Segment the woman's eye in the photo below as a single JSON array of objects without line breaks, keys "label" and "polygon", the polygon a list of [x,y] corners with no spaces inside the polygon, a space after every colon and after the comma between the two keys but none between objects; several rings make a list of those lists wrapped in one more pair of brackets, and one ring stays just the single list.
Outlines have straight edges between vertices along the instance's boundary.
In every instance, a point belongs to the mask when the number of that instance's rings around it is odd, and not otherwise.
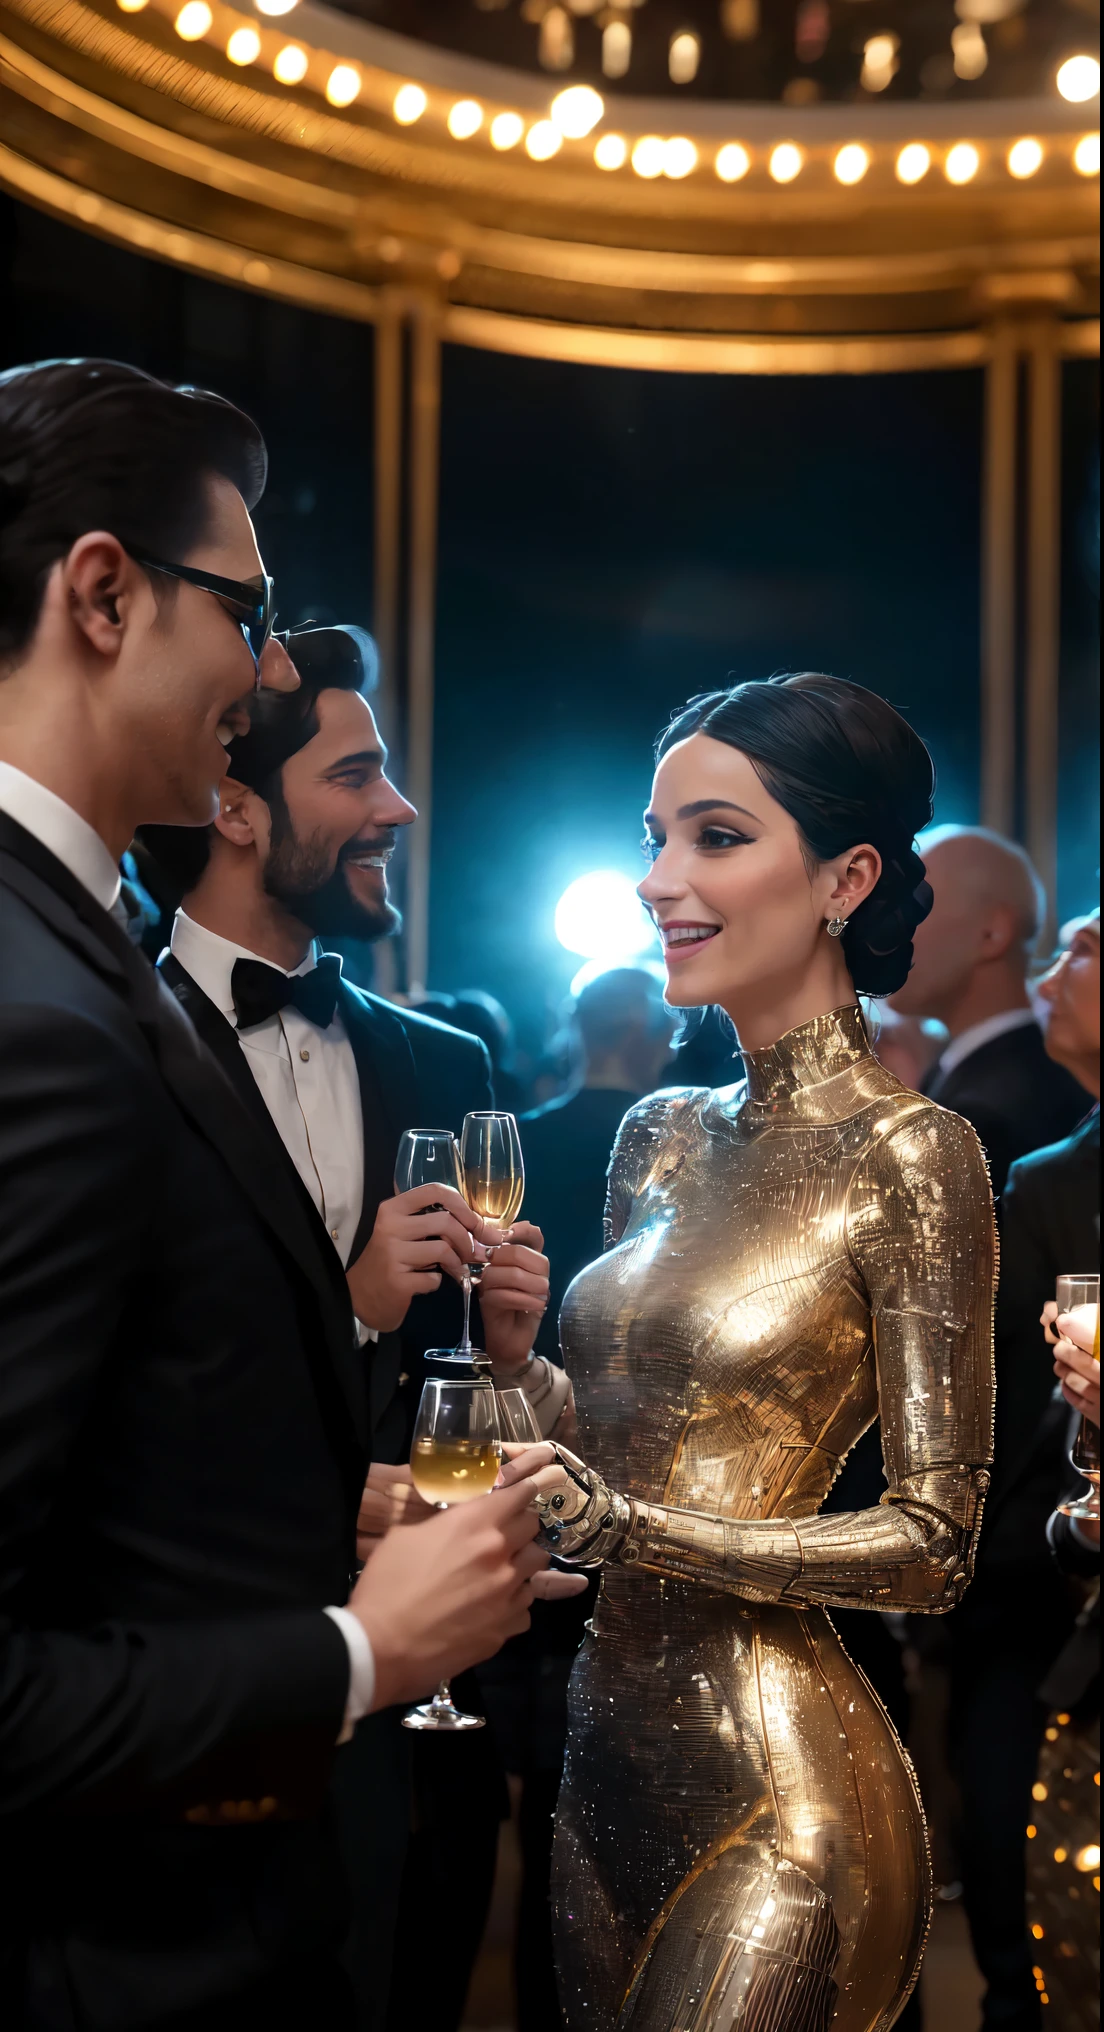
[{"label": "woman's eye", "polygon": [[713,827],[702,828],[698,841],[701,846],[711,849],[725,849],[740,844],[748,843],[748,836],[727,828]]}]

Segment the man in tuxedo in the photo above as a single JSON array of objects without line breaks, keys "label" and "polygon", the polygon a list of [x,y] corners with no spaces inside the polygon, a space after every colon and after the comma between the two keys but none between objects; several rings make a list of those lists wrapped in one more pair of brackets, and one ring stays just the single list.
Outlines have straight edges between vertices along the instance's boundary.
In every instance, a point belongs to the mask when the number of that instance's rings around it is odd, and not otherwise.
[{"label": "man in tuxedo", "polygon": [[[396,831],[417,816],[386,774],[386,756],[368,699],[375,682],[375,646],[361,630],[335,627],[298,631],[286,639],[302,684],[293,698],[259,700],[248,732],[232,740],[215,823],[206,833],[144,829],[143,843],[186,888],[161,972],[235,1085],[277,1162],[294,1172],[347,1275],[363,1339],[376,1341],[369,1362],[372,1469],[362,1511],[363,1551],[392,1503],[424,1511],[394,1466],[409,1455],[410,1389],[420,1392],[426,1348],[456,1341],[463,1229],[425,1208],[433,1200],[466,1212],[456,1194],[437,1186],[392,1196],[396,1153],[402,1130],[421,1125],[459,1129],[466,1112],[493,1106],[486,1048],[475,1038],[363,992],[344,979],[338,955],[317,953],[318,938],[347,936],[363,942],[387,936],[398,923],[386,884]],[[438,1957],[411,1990],[395,1981],[397,2023],[444,2032],[458,2020],[489,1900],[504,1793],[491,1733],[444,1744],[403,1735],[397,1710],[362,1727],[340,1770],[338,1802],[355,1897],[349,1955],[365,2027],[380,2024],[381,1979],[397,1929],[399,1966],[416,1958],[427,1898],[439,1899]],[[548,1431],[567,1398],[566,1378],[529,1353],[549,1292],[539,1229],[521,1222],[483,1271],[480,1296],[484,1335],[496,1374],[527,1386]],[[411,1748],[419,1820],[404,1883],[405,1797]],[[457,1821],[464,1826],[465,1870],[458,1884],[453,1865]],[[372,1812],[382,1793],[391,1795],[393,1812]],[[556,1591],[573,1592],[569,1577],[558,1576]]]},{"label": "man in tuxedo", "polygon": [[1086,1111],[1089,1099],[1073,1077],[1047,1055],[1027,991],[1027,971],[1041,928],[1044,901],[1041,885],[1022,848],[982,828],[939,826],[924,835],[921,846],[934,898],[932,912],[914,934],[914,964],[905,985],[891,1000],[899,1014],[938,1019],[950,1031],[950,1041],[923,1083],[923,1091],[936,1102],[964,1116],[975,1127],[987,1155],[994,1194],[1000,1196],[1010,1164],[1024,1153],[1067,1135]]},{"label": "man in tuxedo", "polygon": [[143,2032],[242,2032],[346,2023],[347,1986],[336,1961],[346,1906],[324,1807],[336,1743],[362,1714],[423,1691],[527,1625],[533,1576],[548,1563],[532,1543],[536,1520],[503,1492],[388,1535],[350,1592],[356,1520],[368,1458],[369,1413],[344,1272],[298,1185],[269,1160],[254,1117],[116,917],[119,860],[138,822],[207,823],[254,684],[296,685],[285,651],[269,639],[271,603],[248,513],[264,485],[265,449],[253,423],[217,397],[168,387],[118,363],[62,360],[0,376],[0,1579],[0,2021],[13,2026]]},{"label": "man in tuxedo", "polygon": [[[1041,1311],[1053,1320],[1056,1277],[1063,1273],[1095,1270],[1099,1262],[1099,1108],[1072,1135],[1017,1160],[1009,1172],[1002,1203],[1002,1243],[995,1337],[997,1385],[994,1463],[973,1584],[948,1622],[951,1650],[950,1743],[962,1801],[961,1849],[965,1902],[976,1956],[987,1983],[983,2024],[1016,2032],[1037,2032],[1043,2021],[1032,1968],[1036,1956],[1027,1930],[1025,1832],[1047,1708],[1039,1689],[1072,1636],[1077,1603],[1056,1577],[1047,1542],[1047,1522],[1066,1480],[1069,1410],[1055,1384],[1040,1328]],[[1047,1011],[1046,1052],[1078,1082],[1078,1090],[1100,1097],[1099,914],[1075,928],[1069,946],[1039,986]]]}]

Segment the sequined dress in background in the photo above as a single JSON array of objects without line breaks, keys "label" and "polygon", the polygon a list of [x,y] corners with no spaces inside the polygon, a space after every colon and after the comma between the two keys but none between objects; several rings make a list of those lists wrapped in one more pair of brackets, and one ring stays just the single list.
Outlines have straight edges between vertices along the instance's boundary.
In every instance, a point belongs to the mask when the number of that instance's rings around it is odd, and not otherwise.
[{"label": "sequined dress in background", "polygon": [[[639,1508],[632,1536],[604,1574],[593,1630],[572,1672],[568,1753],[558,1818],[553,1890],[560,1997],[569,2032],[888,2032],[914,1983],[930,1913],[924,1822],[911,1767],[878,1700],[843,1650],[826,1612],[833,1606],[942,1610],[954,1605],[967,1581],[992,1448],[994,1224],[985,1162],[971,1127],[906,1089],[872,1057],[858,1009],[841,1008],[746,1058],[746,1086],[659,1093],[625,1118],[611,1170],[608,1250],[569,1289],[562,1316],[564,1359],[575,1384],[583,1458]],[[880,1410],[889,1489],[882,1507],[862,1514],[815,1517],[844,1455]]]}]

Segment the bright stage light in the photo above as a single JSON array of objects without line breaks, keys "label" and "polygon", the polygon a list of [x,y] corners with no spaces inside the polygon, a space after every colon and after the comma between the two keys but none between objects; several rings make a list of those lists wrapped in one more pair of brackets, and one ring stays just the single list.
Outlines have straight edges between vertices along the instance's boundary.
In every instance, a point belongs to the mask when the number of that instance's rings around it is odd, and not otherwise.
[{"label": "bright stage light", "polygon": [[720,148],[715,159],[714,168],[719,179],[728,184],[741,180],[749,171],[751,163],[748,151],[740,143],[727,143]]},{"label": "bright stage light", "polygon": [[631,161],[634,172],[648,181],[657,178],[664,172],[666,157],[666,143],[660,136],[648,135],[638,140],[632,151]]},{"label": "bright stage light", "polygon": [[580,877],[567,886],[556,907],[554,923],[557,940],[566,950],[589,960],[629,960],[653,947],[655,930],[645,915],[631,878],[615,870],[599,870]]},{"label": "bright stage light", "polygon": [[235,65],[244,66],[253,63],[260,54],[261,40],[256,30],[247,26],[235,30],[230,36],[227,43],[227,56]]},{"label": "bright stage light", "polygon": [[499,114],[492,121],[489,132],[491,143],[499,152],[513,148],[522,137],[524,130],[524,122],[519,114],[507,111]]},{"label": "bright stage light", "polygon": [[550,119],[537,121],[529,130],[525,144],[528,155],[535,161],[545,161],[551,159],[562,147],[563,135]]},{"label": "bright stage light", "polygon": [[692,141],[684,137],[672,137],[665,143],[664,160],[664,173],[669,179],[680,180],[690,174],[696,168],[698,156],[696,147]]},{"label": "bright stage light", "polygon": [[1100,87],[1100,68],[1098,60],[1086,55],[1077,55],[1064,62],[1057,72],[1056,83],[1060,94],[1070,103],[1084,103],[1098,94]]},{"label": "bright stage light", "polygon": [[980,156],[978,151],[971,143],[959,143],[950,149],[944,164],[945,173],[949,181],[957,185],[963,185],[971,181],[977,173],[980,166]]},{"label": "bright stage light", "polygon": [[481,127],[483,119],[483,109],[476,101],[468,99],[456,102],[450,110],[447,120],[448,131],[453,138],[460,140],[471,138]]},{"label": "bright stage light", "polygon": [[271,17],[278,17],[288,14],[298,4],[298,0],[256,0],[257,11],[263,15]]},{"label": "bright stage light", "polygon": [[690,83],[696,77],[700,62],[701,46],[699,35],[692,31],[680,31],[670,39],[668,60],[670,80],[676,84]]},{"label": "bright stage light", "polygon": [[353,66],[338,63],[331,72],[326,85],[326,98],[331,105],[341,108],[352,104],[359,95],[362,82],[360,74]]},{"label": "bright stage light", "polygon": [[895,169],[898,180],[907,185],[913,185],[919,182],[927,173],[931,165],[931,155],[929,150],[924,144],[912,143],[901,149],[896,161]]},{"label": "bright stage light", "polygon": [[800,172],[803,165],[804,158],[800,149],[791,142],[777,145],[770,156],[768,167],[773,179],[781,183],[787,183],[795,179]]},{"label": "bright stage light", "polygon": [[148,4],[148,0],[115,0],[118,7],[125,13],[135,13],[143,10]]},{"label": "bright stage light", "polygon": [[1098,175],[1100,171],[1100,139],[1099,132],[1082,137],[1076,146],[1073,157],[1074,165],[1080,174],[1087,176]]},{"label": "bright stage light", "polygon": [[307,54],[300,46],[291,44],[285,46],[278,53],[273,66],[273,74],[279,82],[288,85],[298,84],[305,76],[310,63]]},{"label": "bright stage light", "polygon": [[404,125],[412,124],[422,117],[427,107],[427,95],[421,87],[415,84],[407,84],[399,88],[393,103],[393,116],[398,123]]},{"label": "bright stage light", "polygon": [[1034,175],[1042,164],[1044,157],[1044,151],[1039,141],[1033,138],[1023,138],[1015,143],[1009,150],[1007,164],[1010,173],[1018,179],[1025,179]]},{"label": "bright stage light", "polygon": [[599,138],[594,150],[594,159],[597,166],[606,171],[615,171],[623,167],[628,157],[628,146],[625,137],[616,133],[607,133]]},{"label": "bright stage light", "polygon": [[212,26],[213,17],[211,9],[204,0],[186,0],[186,4],[180,9],[175,21],[176,31],[181,38],[187,41],[195,41],[203,38]]},{"label": "bright stage light", "polygon": [[559,93],[553,100],[550,111],[553,124],[566,139],[583,139],[590,133],[602,117],[605,109],[601,96],[589,86],[572,86]]},{"label": "bright stage light", "polygon": [[863,179],[870,165],[870,157],[867,151],[861,144],[854,143],[843,146],[835,156],[833,167],[837,180],[846,185],[854,185]]}]

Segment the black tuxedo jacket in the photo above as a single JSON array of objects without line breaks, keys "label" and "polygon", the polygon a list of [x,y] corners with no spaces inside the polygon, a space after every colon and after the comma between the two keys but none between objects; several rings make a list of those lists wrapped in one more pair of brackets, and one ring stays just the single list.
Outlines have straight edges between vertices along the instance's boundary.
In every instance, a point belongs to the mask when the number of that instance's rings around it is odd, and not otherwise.
[{"label": "black tuxedo jacket", "polygon": [[[438,1022],[397,1007],[342,980],[338,1004],[356,1060],[363,1114],[364,1182],[362,1208],[349,1259],[354,1262],[370,1239],[380,1201],[392,1195],[398,1141],[405,1128],[438,1127],[459,1132],[465,1113],[493,1107],[489,1057],[482,1041]],[[460,1329],[459,1301],[454,1284],[446,1278],[439,1293],[415,1300],[401,1329],[365,1346],[371,1459],[394,1462],[407,1458],[410,1393],[416,1399],[424,1376],[421,1358],[428,1347],[455,1345]],[[159,961],[161,973],[253,1117],[270,1163],[276,1156],[319,1241],[337,1264],[336,1252],[280,1138],[235,1031],[168,950]],[[410,1378],[406,1397],[399,1383],[402,1377]]]},{"label": "black tuxedo jacket", "polygon": [[993,1480],[985,1508],[977,1568],[978,1578],[999,1568],[1010,1575],[1036,1573],[1043,1588],[1054,1588],[1045,1531],[1064,1479],[1068,1410],[1055,1388],[1053,1368],[1038,1319],[1044,1302],[1054,1297],[1056,1278],[1063,1273],[1096,1270],[1099,1264],[1100,1118],[1098,1108],[1079,1129],[1062,1141],[1023,1157],[1011,1167],[1002,1200],[1001,1261],[995,1328],[997,1391]]},{"label": "black tuxedo jacket", "polygon": [[928,1098],[966,1118],[977,1131],[988,1160],[994,1196],[1002,1194],[1009,1167],[1017,1158],[1069,1135],[1092,1106],[1091,1098],[1069,1073],[1048,1057],[1041,1030],[1035,1023],[1014,1029],[978,1048],[946,1074],[935,1068],[923,1085]]},{"label": "black tuxedo jacket", "polygon": [[[0,813],[0,1863],[0,2021],[135,2027],[235,1990],[340,1928],[319,1820],[347,1692],[347,1650],[322,1606],[346,1600],[358,1501],[368,1457],[368,1410],[346,1286],[332,1247],[266,1149],[257,1124],[143,956],[54,856]],[[54,2018],[42,1998],[66,1997],[73,2015]]]}]

